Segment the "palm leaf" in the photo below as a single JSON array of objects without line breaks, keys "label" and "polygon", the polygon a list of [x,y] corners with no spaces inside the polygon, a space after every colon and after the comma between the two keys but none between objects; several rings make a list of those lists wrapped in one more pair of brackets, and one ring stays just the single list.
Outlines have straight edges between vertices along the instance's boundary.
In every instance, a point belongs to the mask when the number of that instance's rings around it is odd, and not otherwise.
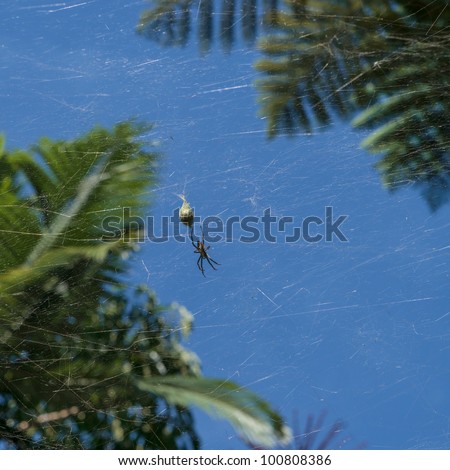
[{"label": "palm leaf", "polygon": [[166,401],[172,404],[181,406],[196,405],[204,411],[214,416],[219,416],[228,420],[245,440],[254,444],[267,447],[273,447],[278,443],[287,443],[290,439],[290,430],[284,425],[280,416],[272,410],[267,403],[250,391],[242,388],[231,382],[218,379],[164,376],[166,377],[152,377],[136,380],[136,385],[139,389],[163,396]]},{"label": "palm leaf", "polygon": [[142,392],[133,385],[132,377],[144,377],[170,373],[195,376],[200,373],[198,357],[180,345],[182,333],[189,330],[192,317],[182,308],[176,305],[167,307],[160,305],[154,295],[148,288],[142,286],[129,293],[121,289],[114,289],[92,309],[85,309],[79,313],[77,304],[68,309],[64,321],[56,321],[55,309],[47,313],[53,320],[50,326],[42,328],[41,322],[33,322],[31,317],[7,343],[0,344],[1,356],[7,365],[0,376],[0,420],[4,419],[6,424],[0,431],[0,438],[15,442],[26,448],[104,448],[133,449],[144,443],[147,449],[198,448],[199,442],[193,427],[192,417],[188,409],[171,405],[161,397]]},{"label": "palm leaf", "polygon": [[[130,232],[129,221],[123,219],[123,207],[131,207],[141,217],[148,202],[144,197],[145,189],[154,178],[153,169],[156,154],[143,150],[143,144],[136,139],[145,129],[130,123],[121,123],[111,132],[97,127],[85,137],[71,142],[61,142],[42,139],[32,152],[18,151],[4,154],[2,158],[12,177],[5,174],[1,183],[3,188],[0,205],[1,237],[0,258],[0,337],[6,340],[31,315],[39,316],[39,312],[50,299],[54,302],[71,299],[84,300],[87,305],[96,300],[107,284],[117,282],[118,276],[124,269],[123,259],[134,246],[119,235]],[[106,216],[113,216],[122,221],[122,231],[114,240],[103,241],[105,233],[102,222]]]},{"label": "palm leaf", "polygon": [[[2,152],[0,215],[0,234],[4,243],[0,247],[0,354],[4,366],[0,377],[0,438],[20,448],[136,448],[144,442],[147,448],[198,448],[199,443],[189,410],[169,405],[161,398],[145,394],[129,386],[131,372],[138,376],[165,374],[200,374],[198,358],[180,344],[181,338],[190,332],[192,317],[182,306],[165,307],[158,304],[153,293],[142,286],[131,293],[121,285],[119,277],[126,267],[125,259],[135,247],[138,234],[121,212],[124,206],[134,210],[133,216],[144,217],[148,201],[148,189],[154,178],[156,153],[145,150],[145,144],[139,138],[147,129],[132,123],[121,123],[111,131],[99,128],[72,142],[42,140],[30,151]],[[103,219],[106,215],[121,218],[122,224],[118,233],[104,237]]]},{"label": "palm leaf", "polygon": [[[450,132],[447,116],[450,110],[448,71],[450,64],[450,40],[446,28],[450,18],[450,11],[437,2],[430,3],[425,1],[405,2],[394,5],[387,0],[376,2],[332,1],[319,0],[311,1],[285,0],[288,10],[278,14],[272,34],[261,40],[260,46],[266,57],[256,63],[256,68],[264,75],[256,82],[260,92],[261,114],[266,118],[269,137],[301,131],[311,132],[312,126],[328,125],[334,112],[344,118],[361,111],[353,122],[355,126],[366,127],[374,131],[362,144],[371,151],[382,154],[382,158],[376,166],[389,190],[412,183],[420,188],[433,211],[450,199],[450,160],[448,136]],[[427,35],[432,28],[435,33]]]},{"label": "palm leaf", "polygon": [[211,47],[215,36],[214,25],[216,16],[220,17],[216,35],[222,44],[223,50],[228,51],[232,48],[236,35],[236,24],[241,23],[242,31],[241,37],[248,44],[252,44],[258,34],[260,24],[264,28],[268,28],[272,23],[278,9],[278,0],[264,1],[260,4],[261,15],[259,17],[256,0],[242,0],[238,2],[234,0],[224,0],[220,2],[212,0],[152,0],[150,9],[145,11],[141,16],[137,29],[138,33],[163,45],[169,46],[178,45],[184,45],[188,43],[191,31],[191,25],[196,22],[198,29],[197,35],[200,49],[202,53],[206,53]]},{"label": "palm leaf", "polygon": [[[134,215],[144,218],[149,184],[154,181],[155,153],[147,152],[139,138],[143,130],[131,123],[122,123],[110,132],[98,127],[82,138],[67,142],[42,139],[32,152],[4,152],[1,156],[0,233],[5,243],[0,248],[0,356],[5,366],[0,376],[0,439],[20,448],[105,448],[130,449],[142,446],[151,449],[199,448],[199,441],[188,406],[195,404],[213,408],[250,438],[270,442],[288,437],[280,417],[253,393],[229,384],[218,387],[216,382],[199,378],[200,368],[198,357],[180,344],[188,336],[192,326],[192,316],[185,308],[175,304],[169,307],[161,306],[148,288],[127,289],[121,284],[119,276],[126,268],[125,259],[138,240],[140,227],[132,229],[132,221],[121,213],[124,206],[134,210]],[[123,221],[119,232],[105,237],[104,216],[114,216]],[[154,388],[149,388],[157,377],[163,377]],[[180,376],[188,376],[185,383]]]},{"label": "palm leaf", "polygon": [[[276,1],[265,0],[262,5],[242,0],[240,19],[243,25],[244,37],[252,41],[258,33],[256,25],[261,22],[268,34],[260,40],[259,47],[265,56],[254,64],[262,76],[256,82],[260,95],[260,115],[266,118],[268,137],[299,132],[312,133],[313,127],[322,127],[330,123],[334,114],[345,119],[362,110],[362,114],[354,120],[354,125],[376,130],[363,144],[373,153],[383,147],[383,157],[376,166],[385,185],[392,190],[411,182],[420,188],[433,211],[450,199],[450,185],[449,126],[446,117],[450,108],[448,74],[450,59],[450,45],[446,26],[450,20],[450,11],[445,4],[423,0],[393,3],[388,0],[361,3],[353,0],[285,0],[285,7],[281,9]],[[200,49],[204,52],[210,49],[214,36],[214,0],[152,0],[153,7],[142,15],[137,31],[167,45],[188,43],[191,13],[197,19]],[[218,31],[224,50],[230,50],[234,40],[239,6],[232,0],[223,0]],[[400,124],[405,125],[399,133]]]}]

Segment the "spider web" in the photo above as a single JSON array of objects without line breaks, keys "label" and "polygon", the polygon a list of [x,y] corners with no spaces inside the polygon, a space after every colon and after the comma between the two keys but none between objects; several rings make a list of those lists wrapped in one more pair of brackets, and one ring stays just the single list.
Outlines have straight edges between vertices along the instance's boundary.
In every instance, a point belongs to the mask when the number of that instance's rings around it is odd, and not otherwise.
[{"label": "spider web", "polygon": [[[324,217],[326,206],[332,206],[336,215],[348,215],[343,228],[348,241],[286,243],[278,232],[276,243],[261,239],[251,244],[238,241],[243,231],[234,225],[232,241],[211,242],[210,255],[221,264],[216,272],[205,265],[205,278],[200,274],[189,238],[182,244],[171,235],[166,243],[144,242],[123,279],[131,287],[141,283],[153,288],[163,303],[180,302],[194,314],[194,332],[186,345],[200,356],[204,375],[235,381],[266,398],[289,422],[296,410],[302,425],[309,413],[319,416],[325,408],[330,419],[319,421],[319,431],[325,436],[337,418],[344,420],[353,446],[364,440],[369,448],[448,448],[449,323],[448,282],[448,205],[432,216],[422,198],[409,187],[391,195],[383,189],[373,165],[377,160],[359,147],[367,132],[353,130],[349,123],[334,116],[331,126],[316,129],[312,134],[266,140],[264,119],[257,116],[257,93],[252,83],[259,76],[252,65],[259,56],[258,50],[238,45],[228,56],[216,50],[201,58],[194,43],[182,49],[164,49],[134,34],[134,26],[143,7],[143,2],[101,1],[46,3],[13,0],[4,8],[2,34],[5,80],[2,92],[4,107],[2,127],[9,148],[27,147],[43,135],[71,140],[99,122],[106,127],[133,116],[158,124],[153,134],[159,139],[163,154],[157,186],[149,191],[149,212],[157,222],[181,206],[178,194],[184,194],[199,218],[261,217],[267,207],[275,217],[292,217],[298,226],[308,216]],[[247,448],[231,427],[195,411],[196,423],[204,448]],[[81,413],[73,407],[61,410],[62,415],[43,413],[38,418],[57,429],[60,423]],[[45,359],[39,366],[43,375],[47,374]]]}]

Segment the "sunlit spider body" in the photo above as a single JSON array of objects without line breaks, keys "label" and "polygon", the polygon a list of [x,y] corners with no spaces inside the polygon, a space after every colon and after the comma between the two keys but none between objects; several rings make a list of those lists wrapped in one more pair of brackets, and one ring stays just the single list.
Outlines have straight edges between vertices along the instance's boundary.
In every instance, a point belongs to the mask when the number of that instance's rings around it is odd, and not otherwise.
[{"label": "sunlit spider body", "polygon": [[193,252],[199,254],[199,257],[197,261],[197,265],[199,269],[202,273],[204,277],[206,277],[204,271],[203,262],[205,259],[214,270],[218,270],[212,263],[217,265],[221,265],[210,257],[207,252],[210,248],[210,246],[205,247],[204,239],[204,235],[202,230],[202,240],[197,240],[195,244],[193,240],[191,240],[192,245],[197,249]]}]

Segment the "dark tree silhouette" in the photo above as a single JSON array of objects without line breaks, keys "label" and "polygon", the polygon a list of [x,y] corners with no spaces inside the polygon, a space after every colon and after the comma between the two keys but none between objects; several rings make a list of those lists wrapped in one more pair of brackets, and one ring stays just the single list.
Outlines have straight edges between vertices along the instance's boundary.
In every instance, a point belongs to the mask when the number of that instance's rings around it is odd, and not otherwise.
[{"label": "dark tree silhouette", "polygon": [[[189,25],[197,21],[198,29],[198,39],[200,50],[204,53],[209,51],[216,36],[220,41],[224,50],[229,51],[235,42],[236,34],[236,23],[241,24],[241,36],[248,45],[253,44],[260,30],[267,29],[272,24],[278,8],[278,0],[265,0],[260,4],[261,16],[258,15],[257,0],[220,0],[220,3],[212,0],[159,0],[151,2],[152,7],[141,15],[137,30],[142,35],[163,45],[186,45],[189,39],[190,30]],[[217,23],[215,29],[213,23]]]},{"label": "dark tree silhouette", "polygon": [[[346,426],[344,422],[338,420],[329,425],[324,425],[327,412],[322,412],[315,420],[314,415],[310,414],[307,417],[303,429],[300,425],[298,416],[294,417],[293,435],[293,448],[299,450],[311,450],[338,449],[351,448],[352,443],[352,439],[348,434],[344,434]],[[365,443],[358,443],[354,449],[361,449],[365,447]]]}]

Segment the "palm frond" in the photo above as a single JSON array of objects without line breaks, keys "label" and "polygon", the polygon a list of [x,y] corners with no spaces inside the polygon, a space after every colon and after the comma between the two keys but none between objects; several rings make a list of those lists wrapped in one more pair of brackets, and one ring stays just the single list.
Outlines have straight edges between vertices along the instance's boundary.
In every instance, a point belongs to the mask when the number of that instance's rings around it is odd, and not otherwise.
[{"label": "palm frond", "polygon": [[165,46],[186,45],[192,32],[192,25],[196,23],[199,47],[202,53],[208,52],[215,38],[219,39],[225,51],[229,51],[235,42],[237,25],[241,23],[241,37],[248,44],[252,44],[261,29],[266,29],[272,24],[278,10],[278,0],[262,1],[259,9],[256,0],[223,0],[219,1],[209,0],[153,0],[149,2],[151,7],[142,14],[137,27],[138,33]]},{"label": "palm frond", "polygon": [[149,377],[136,381],[137,388],[162,396],[171,404],[181,406],[196,405],[204,411],[214,416],[218,416],[227,419],[234,427],[243,439],[256,445],[272,447],[279,443],[286,443],[291,439],[290,430],[284,425],[280,416],[272,410],[267,403],[250,391],[231,382],[218,379],[204,378],[176,377],[167,376],[163,377]]},{"label": "palm frond", "polygon": [[[450,84],[447,78],[450,67],[450,40],[445,26],[450,20],[450,11],[437,2],[430,3],[425,1],[392,3],[386,0],[379,2],[330,1],[320,0],[311,1],[285,0],[289,11],[279,13],[272,34],[261,40],[260,47],[266,57],[256,63],[256,67],[264,76],[256,82],[260,92],[261,114],[266,118],[269,137],[301,131],[311,133],[312,127],[327,125],[333,115],[348,117],[360,111],[352,124],[375,131],[362,143],[370,151],[383,154],[377,166],[388,189],[395,189],[406,184],[414,184],[423,190],[424,196],[433,211],[450,199],[450,161],[449,144],[450,126],[446,118],[450,110]],[[432,28],[435,33],[427,35]]]},{"label": "palm frond", "polygon": [[56,307],[46,313],[51,321],[43,327],[42,323],[29,318],[8,343],[0,343],[0,353],[5,364],[0,379],[0,438],[22,448],[123,449],[145,448],[162,449],[199,448],[199,439],[193,428],[193,417],[187,408],[172,405],[161,397],[142,392],[133,385],[133,378],[172,374],[200,375],[200,369],[198,357],[180,344],[183,332],[189,331],[192,318],[180,305],[164,306],[159,304],[153,292],[142,286],[129,293],[116,287],[92,309],[82,304],[73,304],[65,310],[66,317],[58,320]]},{"label": "palm frond", "polygon": [[[250,392],[232,384],[200,378],[200,365],[197,356],[180,344],[191,332],[193,317],[185,308],[176,304],[168,307],[159,304],[152,291],[143,286],[131,290],[122,285],[119,276],[126,267],[124,259],[135,247],[140,228],[134,229],[132,218],[123,216],[123,208],[133,209],[135,216],[144,217],[149,186],[154,179],[156,153],[145,150],[140,139],[143,129],[131,123],[122,123],[110,131],[98,128],[71,143],[42,139],[32,152],[18,151],[1,153],[0,233],[4,241],[0,248],[0,355],[4,367],[0,376],[0,440],[18,448],[67,448],[166,449],[199,448],[199,441],[188,406],[197,405],[214,410],[250,438],[269,443],[286,438],[288,434],[279,416],[262,400]],[[120,232],[105,237],[104,216],[114,216],[121,220]]]},{"label": "palm frond", "polygon": [[[123,217],[123,207],[133,208],[135,215],[145,216],[143,212],[149,202],[143,197],[145,188],[154,180],[155,153],[144,150],[144,143],[137,140],[145,129],[132,123],[121,123],[111,132],[98,127],[84,137],[70,142],[54,141],[44,138],[30,152],[16,151],[3,153],[4,168],[9,168],[9,175],[4,174],[0,183],[3,188],[0,199],[0,339],[6,340],[31,316],[46,318],[42,313],[46,305],[75,299],[78,304],[82,301],[89,305],[96,300],[107,284],[116,283],[125,266],[123,260],[136,244],[125,241],[121,234],[135,231]],[[123,223],[121,233],[113,240],[104,241],[105,231],[101,222],[107,217],[115,217]]]},{"label": "palm frond", "polygon": [[[293,448],[297,450],[307,450],[342,449],[347,448],[352,439],[349,434],[344,434],[345,428],[345,423],[340,420],[335,421],[329,425],[325,425],[326,412],[322,412],[315,418],[313,414],[308,414],[303,427],[299,425],[298,416],[295,420],[295,426],[293,427],[294,437]],[[357,444],[356,449],[361,449],[365,447],[365,443],[361,442]]]}]

